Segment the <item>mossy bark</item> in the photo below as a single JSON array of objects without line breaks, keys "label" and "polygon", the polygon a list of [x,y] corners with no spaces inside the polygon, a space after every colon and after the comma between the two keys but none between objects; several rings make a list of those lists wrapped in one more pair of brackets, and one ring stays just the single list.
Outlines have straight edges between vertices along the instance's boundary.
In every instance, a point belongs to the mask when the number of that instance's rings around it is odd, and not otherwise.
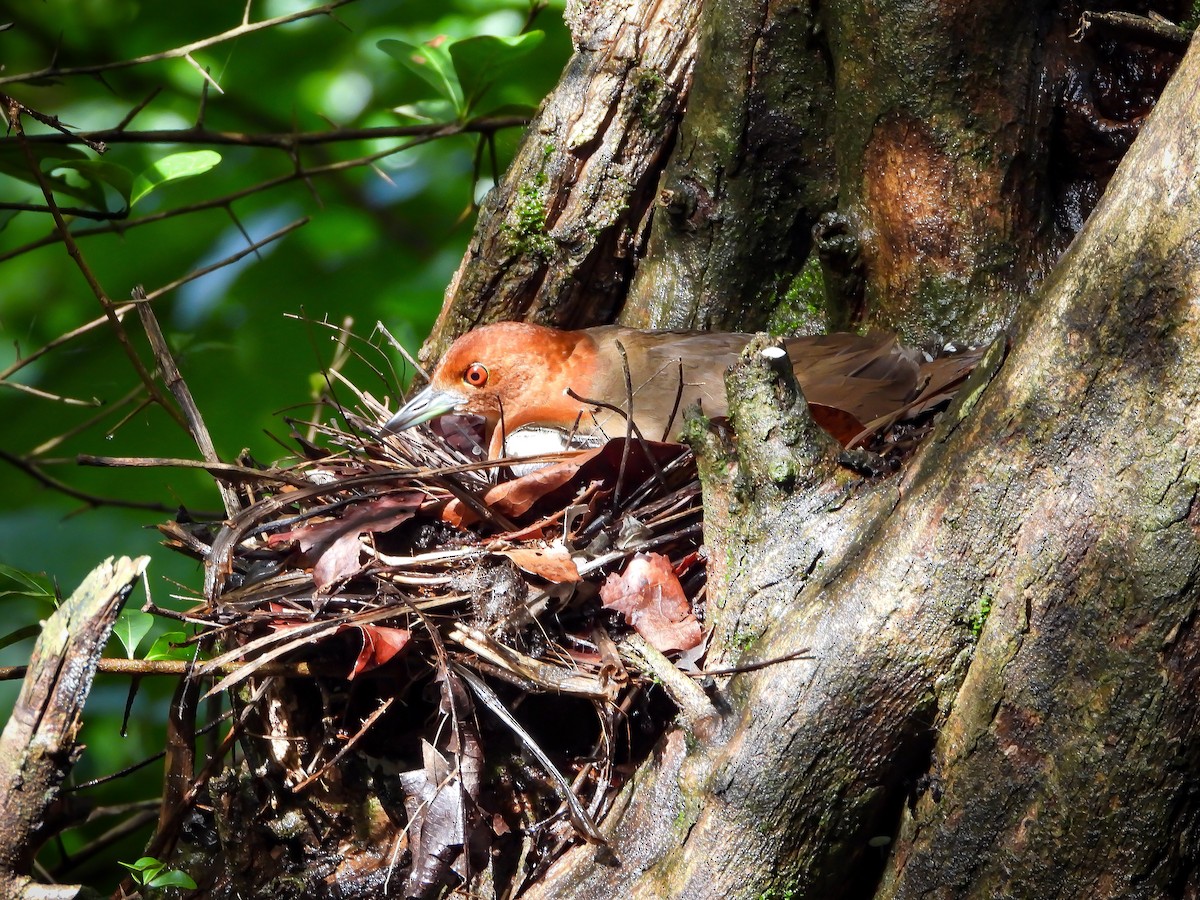
[{"label": "mossy bark", "polygon": [[[967,4],[717,2],[707,5],[694,91],[677,134],[695,34],[694,4],[674,8],[671,66],[655,67],[617,52],[619,28],[583,48],[485,213],[427,353],[479,321],[518,317],[578,326],[614,317],[644,325],[746,327],[762,325],[814,249],[823,266],[831,323],[895,327],[917,341],[993,339],[1016,318],[1009,357],[966,389],[959,407],[901,475],[871,484],[806,440],[806,412],[788,396],[787,378],[741,379],[730,400],[742,443],[719,431],[695,431],[706,495],[714,667],[809,651],[808,656],[718,682],[719,721],[702,735],[676,729],[630,783],[602,828],[612,853],[578,846],[527,897],[997,896],[1154,896],[1199,893],[1200,738],[1194,728],[1200,652],[1193,624],[1200,604],[1195,412],[1200,372],[1200,198],[1197,194],[1200,57],[1193,51],[1087,228],[1059,261],[1103,190],[1174,61],[1165,50],[1070,42],[1076,7],[1053,3],[989,8]],[[667,6],[619,7],[642,27]],[[584,142],[570,138],[585,118],[596,127]],[[616,146],[643,161],[622,169]],[[619,76],[592,64],[622,59]]]},{"label": "mossy bark", "polygon": [[[1182,173],[1200,171],[1200,52],[1190,54],[1091,221],[1042,290],[1023,309],[1011,353],[991,383],[968,390],[969,415],[957,416],[902,475],[828,508],[805,503],[812,489],[781,503],[775,488],[747,493],[733,520],[757,523],[743,543],[720,522],[710,542],[723,548],[723,586],[710,600],[727,617],[748,613],[766,632],[744,657],[747,662],[807,647],[812,658],[733,678],[721,691],[728,718],[706,743],[673,736],[628,790],[624,812],[606,827],[621,866],[599,865],[585,847],[566,857],[530,897],[945,896],[1187,896],[1199,889],[1200,737],[1195,724],[1200,654],[1194,623],[1200,607],[1199,471],[1193,450],[1200,439],[1200,194]],[[745,461],[727,456],[709,470],[709,496],[732,496],[729,477]],[[825,567],[816,568],[797,535],[824,518]]]}]

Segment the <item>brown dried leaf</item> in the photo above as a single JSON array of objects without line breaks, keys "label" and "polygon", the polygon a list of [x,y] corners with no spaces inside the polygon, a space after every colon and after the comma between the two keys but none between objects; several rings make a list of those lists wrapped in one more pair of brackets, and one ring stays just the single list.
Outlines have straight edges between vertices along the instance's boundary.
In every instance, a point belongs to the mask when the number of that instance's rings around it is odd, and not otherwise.
[{"label": "brown dried leaf", "polygon": [[499,551],[502,555],[506,556],[522,570],[554,583],[572,583],[582,580],[577,567],[566,548],[560,546],[540,548],[512,548]]},{"label": "brown dried leaf", "polygon": [[407,629],[369,624],[361,626],[346,626],[357,628],[362,635],[362,646],[349,676],[350,680],[362,673],[386,664],[408,644],[412,633]]},{"label": "brown dried leaf", "polygon": [[360,534],[357,529],[343,534],[322,550],[313,567],[313,581],[318,592],[322,591],[332,584],[359,571],[359,558],[361,549]]},{"label": "brown dried leaf", "polygon": [[699,644],[703,636],[701,625],[692,612],[684,591],[668,559],[657,553],[639,554],[632,558],[623,573],[609,575],[600,591],[603,606],[622,613],[629,624],[656,649],[662,652],[691,649]]}]

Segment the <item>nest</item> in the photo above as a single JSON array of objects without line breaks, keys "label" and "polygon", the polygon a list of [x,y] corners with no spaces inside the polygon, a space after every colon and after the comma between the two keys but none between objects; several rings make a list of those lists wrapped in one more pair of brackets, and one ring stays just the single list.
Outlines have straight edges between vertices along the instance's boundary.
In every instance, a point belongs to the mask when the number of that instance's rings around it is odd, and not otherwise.
[{"label": "nest", "polygon": [[[362,393],[358,412],[345,416],[346,427],[320,426],[323,448],[301,440],[302,462],[263,471],[243,511],[220,526],[176,522],[161,526],[170,546],[205,560],[205,604],[187,614],[211,652],[195,673],[215,680],[208,693],[230,692],[246,761],[292,795],[264,797],[260,781],[253,802],[281,810],[308,794],[329,810],[363,802],[358,780],[385,814],[372,824],[375,861],[365,865],[404,881],[404,896],[425,896],[483,874],[514,893],[575,841],[604,843],[596,824],[675,712],[661,689],[663,669],[694,671],[703,649],[704,566],[700,490],[691,451],[681,445],[617,439],[598,448],[531,460],[536,469],[516,477],[506,461],[481,461],[480,435],[469,420],[446,416],[433,427],[384,436],[377,431],[388,410]],[[228,851],[244,850],[253,837],[243,834]],[[201,806],[221,809],[212,795]]]},{"label": "nest", "polygon": [[[690,449],[628,436],[597,448],[522,461],[486,461],[477,423],[450,415],[424,428],[381,436],[389,410],[357,390],[358,406],[337,425],[315,426],[321,444],[298,438],[299,463],[244,473],[246,507],[224,524],[171,523],[161,527],[170,545],[205,561],[205,602],[188,615],[209,654],[195,672],[214,681],[208,695],[229,692],[234,722],[226,747],[236,738],[245,760],[211,779],[194,808],[216,820],[191,831],[220,834],[226,872],[207,875],[211,894],[231,893],[239,876],[261,884],[300,873],[349,893],[402,879],[405,897],[433,896],[455,885],[490,884],[493,896],[515,896],[574,842],[605,843],[598,826],[618,792],[686,701],[704,651],[705,588],[701,493]],[[870,457],[870,474],[886,472],[928,432],[937,410],[932,406],[919,418],[891,424],[849,463]],[[336,828],[344,834],[335,857],[315,855]]]}]

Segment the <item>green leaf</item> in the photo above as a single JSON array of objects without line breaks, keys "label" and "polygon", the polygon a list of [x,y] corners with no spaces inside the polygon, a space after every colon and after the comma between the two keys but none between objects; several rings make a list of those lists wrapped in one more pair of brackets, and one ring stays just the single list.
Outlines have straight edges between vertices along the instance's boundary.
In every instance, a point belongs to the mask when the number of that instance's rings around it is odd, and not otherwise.
[{"label": "green leaf", "polygon": [[144,883],[149,887],[155,888],[168,887],[174,887],[192,890],[197,888],[196,882],[187,874],[178,870],[168,870],[150,878]]},{"label": "green leaf", "polygon": [[0,598],[11,596],[55,601],[56,597],[52,585],[48,580],[44,581],[32,573],[4,564],[0,562],[0,584],[7,580],[23,586],[24,590],[12,589],[0,591]]},{"label": "green leaf", "polygon": [[445,45],[428,42],[419,46],[397,39],[386,39],[378,42],[378,47],[432,87],[445,99],[451,103],[458,117],[465,113],[462,89],[452,61]]},{"label": "green leaf", "polygon": [[[30,171],[24,152],[15,144],[0,146],[0,173],[4,174],[19,180],[36,185],[37,181],[36,175]],[[89,158],[84,152],[71,147],[33,144],[29,148],[44,171],[55,166],[46,167],[46,162],[50,160],[80,160]]]},{"label": "green leaf", "polygon": [[133,173],[124,167],[110,162],[99,160],[86,159],[63,161],[56,164],[57,169],[74,169],[91,181],[109,185],[121,196],[127,208],[130,204],[130,200],[133,181]]},{"label": "green leaf", "polygon": [[542,42],[545,33],[541,31],[531,31],[522,35],[511,37],[480,35],[456,41],[449,45],[448,50],[462,91],[465,96],[465,108],[468,113],[484,94],[495,82],[501,73],[523,58]]},{"label": "green leaf", "polygon": [[119,614],[114,626],[113,632],[123,645],[127,657],[133,658],[138,645],[153,625],[155,619],[152,615],[136,610],[124,610]]},{"label": "green leaf", "polygon": [[163,184],[200,175],[214,168],[221,160],[220,154],[210,150],[201,150],[173,154],[156,161],[133,181],[130,198],[130,207]]},{"label": "green leaf", "polygon": [[194,654],[194,646],[176,646],[183,644],[188,640],[188,636],[182,631],[172,631],[159,636],[154,642],[143,658],[149,661],[160,660],[190,660]]},{"label": "green leaf", "polygon": [[415,103],[394,107],[393,112],[397,114],[426,124],[454,122],[458,115],[458,110],[448,101],[440,98],[416,101]]},{"label": "green leaf", "polygon": [[[72,168],[75,162],[89,161],[85,153],[70,147],[32,145],[30,148],[42,171],[42,177],[54,192],[100,209],[104,208],[104,191],[93,179],[83,178],[83,184],[70,182],[65,176],[52,174],[55,170]],[[24,153],[16,146],[0,147],[0,173],[33,185],[39,185],[37,176],[29,167]],[[40,195],[34,203],[42,201]]]}]

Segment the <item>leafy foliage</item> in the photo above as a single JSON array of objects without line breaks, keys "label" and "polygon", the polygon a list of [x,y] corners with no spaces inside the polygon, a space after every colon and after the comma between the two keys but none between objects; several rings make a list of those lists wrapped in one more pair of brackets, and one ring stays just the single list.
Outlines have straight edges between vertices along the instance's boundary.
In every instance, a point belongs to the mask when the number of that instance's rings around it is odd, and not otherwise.
[{"label": "leafy foliage", "polygon": [[[219,511],[210,476],[196,470],[83,468],[75,464],[76,454],[196,459],[196,445],[145,394],[128,356],[105,323],[26,363],[40,349],[104,313],[45,210],[47,189],[63,213],[86,266],[108,299],[120,304],[138,284],[151,293],[241,252],[244,257],[161,294],[154,309],[222,457],[279,458],[284,409],[303,423],[327,386],[316,374],[334,353],[333,331],[312,323],[350,321],[364,337],[378,319],[411,349],[428,329],[469,235],[474,204],[494,173],[478,169],[483,141],[493,141],[500,167],[510,158],[521,128],[493,129],[477,117],[532,108],[553,84],[571,47],[555,10],[536,16],[528,3],[461,0],[436,5],[355,3],[267,28],[242,28],[242,8],[48,1],[14,6],[0,35],[0,92],[31,112],[20,117],[27,144],[11,128],[0,144],[0,463],[9,467],[0,508],[0,590],[9,616],[0,634],[0,664],[22,664],[55,595],[47,577],[71,586],[106,555],[152,553],[151,598],[160,606],[186,607],[198,570],[173,554],[156,553],[153,525],[181,504],[192,511]],[[81,780],[103,775],[161,749],[167,684],[145,679],[132,703],[127,736],[120,737],[128,682],[99,680],[81,739],[89,747],[76,771]],[[431,81],[379,48],[388,42],[445,52],[434,100],[457,99],[437,121],[457,123],[460,132],[431,140],[401,110],[430,100]],[[144,614],[130,609],[115,629],[125,653],[153,660],[190,659],[196,652],[184,631],[146,630]],[[381,396],[395,396],[407,376],[401,362],[374,354],[371,364],[350,362],[355,379]],[[99,803],[156,795],[158,773],[150,767],[141,782],[99,786],[91,795]],[[248,23],[292,15],[319,4],[270,0],[249,5]],[[112,881],[115,855],[136,859],[144,834],[111,847],[97,862],[97,881]],[[135,314],[124,313],[133,355],[151,360]],[[101,153],[63,132],[94,132],[107,149]],[[17,683],[0,683],[0,704],[12,705]],[[245,248],[296,222],[284,236],[247,253]],[[101,501],[159,504],[159,509],[125,509]],[[72,854],[85,838],[68,834],[63,850]],[[46,489],[51,479],[78,494]],[[63,874],[86,882],[87,868]]]}]

